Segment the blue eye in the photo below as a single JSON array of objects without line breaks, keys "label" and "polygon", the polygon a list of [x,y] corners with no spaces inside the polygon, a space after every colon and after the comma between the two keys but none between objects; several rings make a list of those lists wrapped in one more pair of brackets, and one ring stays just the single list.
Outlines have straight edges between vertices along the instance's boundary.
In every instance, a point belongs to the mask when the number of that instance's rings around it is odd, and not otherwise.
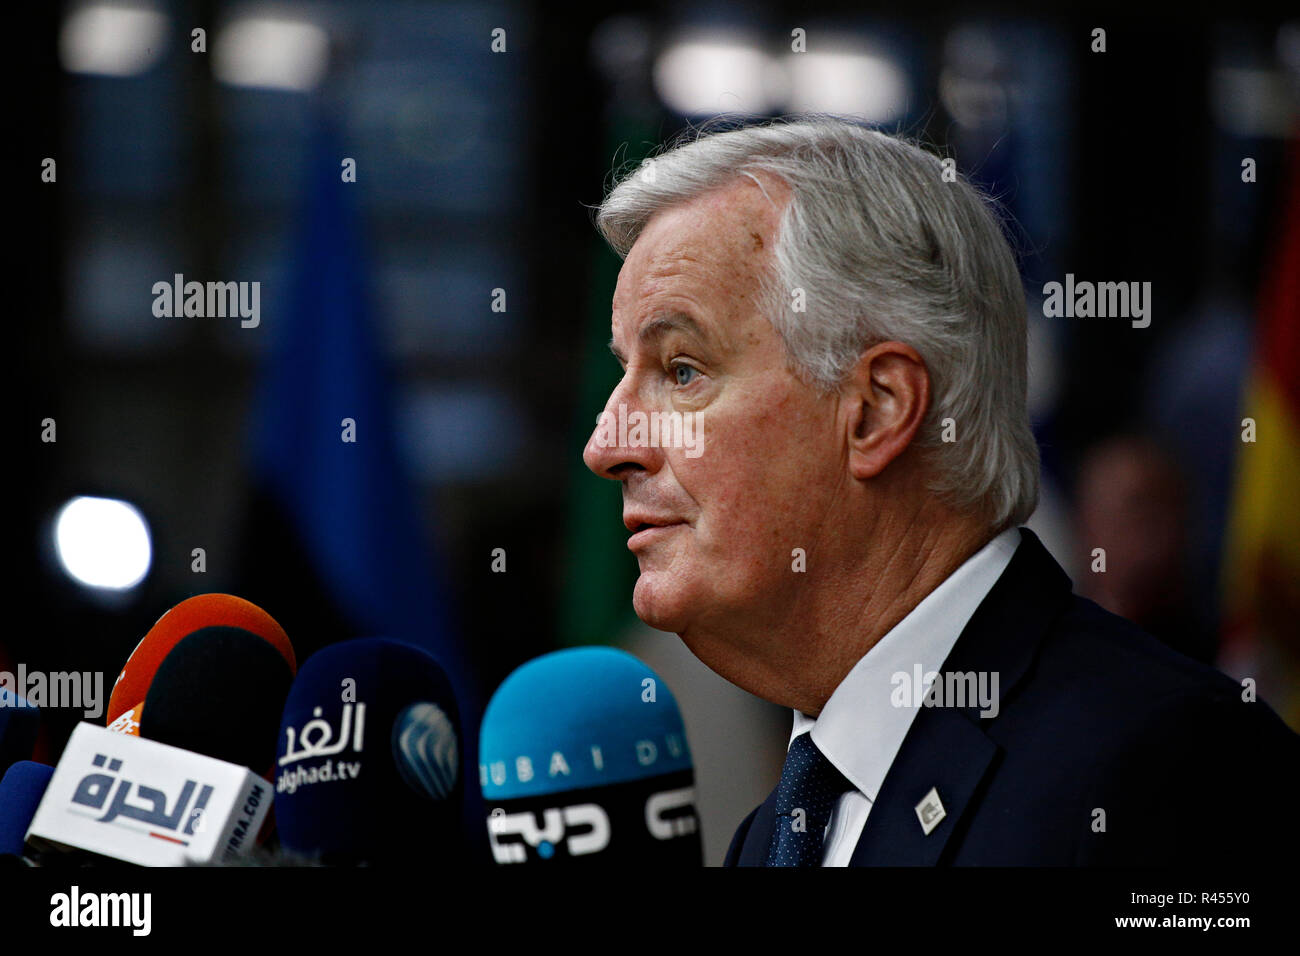
[{"label": "blue eye", "polygon": [[[672,371],[675,377],[676,383],[680,386],[685,386],[690,384],[694,377],[699,371],[690,365],[680,364],[672,365]],[[682,373],[689,373],[688,377],[684,378]]]}]

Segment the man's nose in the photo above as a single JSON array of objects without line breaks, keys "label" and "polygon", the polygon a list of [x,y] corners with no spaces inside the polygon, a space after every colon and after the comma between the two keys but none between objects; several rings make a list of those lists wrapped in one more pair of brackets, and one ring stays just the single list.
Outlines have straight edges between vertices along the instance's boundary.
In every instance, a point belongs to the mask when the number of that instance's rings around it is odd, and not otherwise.
[{"label": "man's nose", "polygon": [[628,380],[627,376],[612,392],[584,449],[583,460],[587,467],[599,476],[613,480],[624,480],[630,472],[637,469],[654,472],[661,463],[661,449],[642,439],[649,433],[644,424],[637,429],[638,422],[648,422],[649,416],[636,400],[635,392],[625,384]]}]

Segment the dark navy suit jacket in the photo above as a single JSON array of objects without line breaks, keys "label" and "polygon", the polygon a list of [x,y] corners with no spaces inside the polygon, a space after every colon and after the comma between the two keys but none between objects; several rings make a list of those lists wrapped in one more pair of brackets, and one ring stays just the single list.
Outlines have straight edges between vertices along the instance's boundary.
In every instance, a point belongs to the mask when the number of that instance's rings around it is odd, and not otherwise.
[{"label": "dark navy suit jacket", "polygon": [[[1244,702],[1242,685],[1164,646],[1131,623],[1072,593],[1071,581],[1033,533],[1021,528],[1022,541],[1008,566],[959,636],[942,671],[998,672],[1000,700],[997,716],[980,718],[978,703],[968,708],[921,707],[880,788],[850,865],[1228,865],[1293,862],[1300,848],[1300,740],[1263,701]],[[775,824],[774,793],[741,823],[726,857],[726,866],[762,866]],[[935,787],[947,814],[928,836],[924,833],[914,807]]]}]

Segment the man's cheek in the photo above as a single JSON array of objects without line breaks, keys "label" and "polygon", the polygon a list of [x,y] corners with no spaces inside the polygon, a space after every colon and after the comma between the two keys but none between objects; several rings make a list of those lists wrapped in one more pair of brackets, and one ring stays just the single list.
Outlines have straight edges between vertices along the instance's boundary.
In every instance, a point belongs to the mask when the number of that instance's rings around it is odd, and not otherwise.
[{"label": "man's cheek", "polygon": [[761,475],[751,473],[744,475],[734,475],[718,487],[726,490],[715,498],[707,499],[701,509],[701,529],[710,542],[724,546],[732,551],[744,551],[754,548],[757,541],[770,535],[775,513],[763,482],[754,480]]}]

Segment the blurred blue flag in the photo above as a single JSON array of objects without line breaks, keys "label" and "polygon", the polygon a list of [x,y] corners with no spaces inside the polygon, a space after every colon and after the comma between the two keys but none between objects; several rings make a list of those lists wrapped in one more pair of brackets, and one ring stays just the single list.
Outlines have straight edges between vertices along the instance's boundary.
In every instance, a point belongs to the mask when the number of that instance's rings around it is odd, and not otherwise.
[{"label": "blurred blue flag", "polygon": [[[320,121],[308,155],[305,201],[289,277],[288,311],[279,322],[270,316],[274,337],[254,411],[252,473],[256,505],[246,542],[258,594],[276,589],[278,606],[267,610],[281,619],[294,642],[305,641],[304,654],[341,637],[387,636],[428,650],[448,672],[462,710],[467,805],[477,804],[477,736],[482,703],[466,652],[458,638],[441,573],[399,456],[386,362],[372,321],[355,196],[358,184],[341,181],[343,149],[328,123]],[[317,579],[278,589],[264,578],[292,577]],[[308,633],[296,635],[288,622],[297,619]],[[323,622],[324,608],[346,620]],[[320,604],[295,612],[290,604]],[[482,816],[475,825],[485,832]]]}]

